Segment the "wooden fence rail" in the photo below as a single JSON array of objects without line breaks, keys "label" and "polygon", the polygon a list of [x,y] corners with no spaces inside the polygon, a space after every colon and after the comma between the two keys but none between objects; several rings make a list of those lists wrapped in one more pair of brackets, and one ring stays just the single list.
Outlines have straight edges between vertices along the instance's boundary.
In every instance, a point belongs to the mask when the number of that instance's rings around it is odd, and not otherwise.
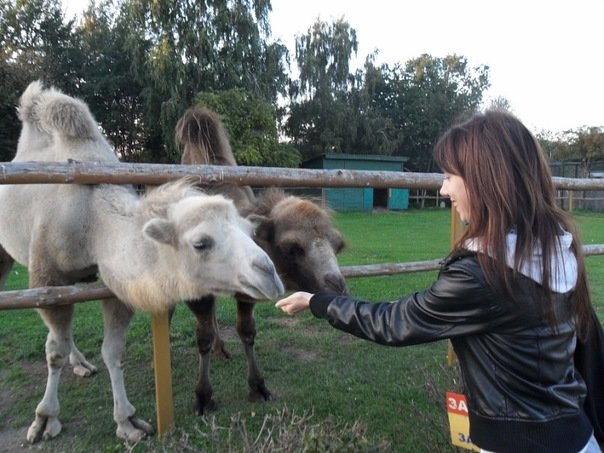
[{"label": "wooden fence rail", "polygon": [[[384,188],[437,189],[441,187],[443,175],[438,173],[423,173],[379,171],[346,170],[342,169],[326,170],[263,167],[242,167],[202,165],[142,164],[70,161],[65,163],[49,162],[38,162],[0,163],[0,184],[28,184],[59,183],[95,184],[104,183],[123,184],[127,183],[157,185],[185,176],[194,177],[201,183],[227,183],[256,186],[307,187],[365,187]],[[572,190],[604,190],[604,180],[599,178],[582,179],[553,177],[557,189]]]}]

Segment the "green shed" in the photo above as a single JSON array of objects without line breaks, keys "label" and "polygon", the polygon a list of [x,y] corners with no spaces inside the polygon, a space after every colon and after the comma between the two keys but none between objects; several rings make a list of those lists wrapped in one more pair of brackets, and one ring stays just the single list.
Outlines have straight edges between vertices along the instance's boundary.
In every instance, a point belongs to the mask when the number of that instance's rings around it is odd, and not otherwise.
[{"label": "green shed", "polygon": [[[325,188],[323,194],[326,204],[331,208],[337,211],[370,211],[374,209],[402,210],[408,208],[409,202],[409,190],[400,188]],[[354,154],[328,153],[309,160],[302,164],[302,168],[317,169],[337,169],[383,171],[404,171],[404,164],[408,159],[407,157]]]}]

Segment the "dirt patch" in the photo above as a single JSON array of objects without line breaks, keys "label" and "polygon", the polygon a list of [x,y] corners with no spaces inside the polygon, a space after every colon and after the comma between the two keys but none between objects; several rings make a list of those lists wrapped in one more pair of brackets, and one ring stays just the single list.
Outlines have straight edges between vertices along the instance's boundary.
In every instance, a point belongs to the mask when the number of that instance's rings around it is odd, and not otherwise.
[{"label": "dirt patch", "polygon": [[41,449],[28,443],[26,439],[27,427],[17,429],[0,429],[0,453],[12,453],[22,451],[35,451]]},{"label": "dirt patch", "polygon": [[302,362],[315,363],[320,358],[320,354],[315,350],[307,350],[298,348],[296,349],[291,349],[290,351],[292,356],[296,359]]},{"label": "dirt patch", "polygon": [[219,334],[222,340],[227,341],[240,341],[235,327],[233,326],[219,326]]},{"label": "dirt patch", "polygon": [[[27,427],[24,427],[16,429],[4,425],[10,421],[8,420],[0,420],[0,453],[13,453],[13,452],[30,450],[31,446],[26,439]],[[4,390],[0,390],[0,408],[8,414],[10,414],[11,410],[10,408],[16,404],[16,396],[14,391]],[[6,376],[0,375],[0,380]]]},{"label": "dirt patch", "polygon": [[[11,414],[15,406],[24,401],[29,401],[31,406],[31,416],[33,421],[34,412],[37,402],[42,396],[47,376],[47,369],[43,358],[39,360],[25,360],[11,366],[19,367],[24,377],[18,384],[10,384],[14,388],[0,390],[0,413],[4,414],[0,419],[0,453],[9,453],[31,451],[41,451],[47,448],[45,441],[32,445],[27,440],[27,432],[29,425],[16,428],[11,426]],[[68,382],[82,379],[72,374],[71,367],[67,366],[64,370],[61,382]],[[8,378],[8,371],[0,372],[0,386],[3,386],[2,382]]]},{"label": "dirt patch", "polygon": [[285,328],[293,331],[295,330],[296,334],[302,334],[305,336],[317,336],[325,333],[327,329],[323,326],[317,325],[311,325],[301,326],[301,319],[294,317],[272,317],[268,319],[273,323]]}]

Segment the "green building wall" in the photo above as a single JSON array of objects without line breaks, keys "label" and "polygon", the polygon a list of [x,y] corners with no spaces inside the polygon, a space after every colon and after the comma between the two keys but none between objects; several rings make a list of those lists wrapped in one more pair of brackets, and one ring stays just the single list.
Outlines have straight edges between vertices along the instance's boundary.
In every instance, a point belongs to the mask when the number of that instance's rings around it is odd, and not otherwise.
[{"label": "green building wall", "polygon": [[[337,211],[370,211],[374,209],[403,210],[409,207],[409,190],[398,188],[325,188],[324,192],[325,200],[329,207]],[[409,158],[397,156],[386,156],[355,154],[338,154],[334,153],[320,156],[306,162],[302,165],[304,168],[333,170],[338,169],[380,171],[404,171],[404,164]]]}]

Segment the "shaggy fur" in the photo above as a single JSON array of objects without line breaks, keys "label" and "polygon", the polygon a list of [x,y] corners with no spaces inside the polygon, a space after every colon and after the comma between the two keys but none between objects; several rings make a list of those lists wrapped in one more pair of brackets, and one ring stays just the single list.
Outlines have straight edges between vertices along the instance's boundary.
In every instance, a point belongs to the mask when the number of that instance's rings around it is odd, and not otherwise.
[{"label": "shaggy fur", "polygon": [[[339,268],[336,256],[345,245],[341,234],[333,227],[327,211],[307,199],[286,195],[283,190],[275,188],[266,189],[257,198],[250,187],[221,184],[205,188],[233,199],[240,213],[247,216],[257,225],[255,240],[271,257],[288,290],[327,291],[340,293],[346,291],[346,285]],[[236,165],[224,126],[216,114],[203,107],[196,107],[186,111],[176,126],[176,141],[184,148],[181,163],[191,164]],[[197,318],[197,342],[201,359],[199,380],[196,389],[196,411],[201,414],[215,408],[209,376],[210,352],[214,341],[214,350],[219,354],[229,356],[218,334],[213,295],[187,304]],[[268,400],[272,397],[257,366],[254,348],[256,330],[253,315],[255,299],[237,294],[237,330],[244,347],[248,363],[249,400]]]},{"label": "shaggy fur", "polygon": [[[209,293],[244,293],[251,297],[275,297],[283,292],[283,286],[268,255],[251,240],[252,224],[240,216],[232,201],[221,196],[205,194],[193,187],[191,180],[181,180],[159,187],[141,199],[131,186],[54,184],[50,185],[0,185],[0,205],[3,209],[0,225],[0,283],[4,282],[13,259],[28,267],[31,287],[71,284],[96,277],[97,273],[117,297],[102,302],[105,331],[102,354],[111,378],[118,437],[134,443],[153,430],[151,426],[134,416],[135,410],[126,397],[122,363],[126,331],[134,309],[162,312],[184,299],[195,299]],[[53,89],[44,89],[40,82],[33,82],[22,95],[18,111],[23,124],[15,160],[62,161],[69,159],[82,161],[113,162],[118,160],[84,103]],[[46,391],[27,434],[29,442],[55,437],[61,430],[57,390],[61,372],[68,359],[78,375],[87,376],[97,371],[75,347],[72,335],[73,305],[38,310],[49,330],[46,346],[48,377]]]}]

